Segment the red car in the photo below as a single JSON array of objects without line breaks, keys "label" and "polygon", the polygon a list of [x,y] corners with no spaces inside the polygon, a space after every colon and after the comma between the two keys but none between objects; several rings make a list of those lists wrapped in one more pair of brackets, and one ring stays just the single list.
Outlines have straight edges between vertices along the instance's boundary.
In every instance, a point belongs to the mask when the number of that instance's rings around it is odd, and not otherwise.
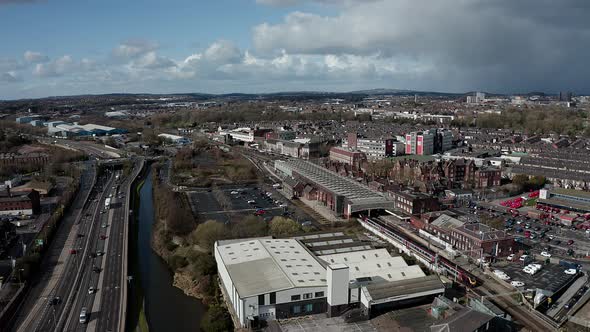
[{"label": "red car", "polygon": [[567,245],[571,245],[575,242],[573,240],[569,240],[567,243]]},{"label": "red car", "polygon": [[70,252],[70,254],[75,254],[78,252],[74,249],[71,249]]},{"label": "red car", "polygon": [[106,238],[106,236],[104,235],[100,235],[100,239],[103,240],[107,239]]}]

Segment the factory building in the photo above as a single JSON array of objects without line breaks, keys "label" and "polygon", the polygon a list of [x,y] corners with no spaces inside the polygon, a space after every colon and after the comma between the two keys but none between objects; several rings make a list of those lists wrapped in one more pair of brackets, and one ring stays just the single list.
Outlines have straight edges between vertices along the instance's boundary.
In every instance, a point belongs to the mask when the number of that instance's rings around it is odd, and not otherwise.
[{"label": "factory building", "polygon": [[[436,296],[444,293],[444,286],[437,275],[426,276],[418,265],[408,266],[402,257],[392,257],[386,249],[370,249],[316,256],[304,243],[305,239],[274,239],[269,237],[219,241],[215,242],[214,251],[224,297],[236,325],[245,328],[256,327],[261,320],[274,320],[313,314],[325,313],[329,316],[337,316],[350,308],[359,308],[365,318],[369,318],[380,312],[394,307],[407,306],[417,302],[431,301]],[[331,234],[323,234],[319,237],[330,240]]]},{"label": "factory building", "polygon": [[80,125],[77,123],[68,123],[61,121],[55,121],[51,122],[47,122],[46,124],[48,128],[48,135],[53,136],[65,137],[88,136],[100,136],[120,134],[126,133],[126,130],[105,126],[93,124]]}]

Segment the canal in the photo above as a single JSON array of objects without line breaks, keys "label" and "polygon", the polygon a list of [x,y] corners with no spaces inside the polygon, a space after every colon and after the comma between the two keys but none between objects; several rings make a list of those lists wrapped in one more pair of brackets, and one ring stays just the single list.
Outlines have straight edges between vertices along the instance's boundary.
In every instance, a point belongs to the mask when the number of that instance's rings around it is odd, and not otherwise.
[{"label": "canal", "polygon": [[152,174],[151,169],[147,174],[139,192],[139,196],[135,201],[137,213],[134,226],[135,235],[130,244],[135,247],[130,251],[133,256],[130,263],[130,268],[135,273],[130,290],[130,315],[136,317],[130,317],[133,326],[127,326],[128,331],[134,330],[139,316],[139,310],[143,304],[145,315],[150,332],[171,331],[183,332],[187,331],[199,331],[200,322],[206,308],[202,302],[195,298],[187,296],[179,289],[173,286],[173,275],[164,262],[151,248],[152,228],[154,220],[154,213],[152,189]]}]

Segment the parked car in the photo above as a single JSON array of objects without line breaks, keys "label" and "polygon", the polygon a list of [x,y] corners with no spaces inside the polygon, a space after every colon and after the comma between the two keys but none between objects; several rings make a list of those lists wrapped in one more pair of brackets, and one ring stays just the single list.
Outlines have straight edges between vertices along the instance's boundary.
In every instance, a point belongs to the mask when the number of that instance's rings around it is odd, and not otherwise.
[{"label": "parked car", "polygon": [[567,245],[572,245],[574,242],[574,240],[570,240],[572,239],[568,240]]},{"label": "parked car", "polygon": [[542,251],[544,252],[541,252],[541,256],[550,258],[551,256],[551,254],[546,251]]},{"label": "parked car", "polygon": [[525,285],[524,282],[520,281],[512,281],[511,284],[512,286],[517,287],[523,287]]},{"label": "parked car", "polygon": [[524,254],[525,255],[521,255],[519,259],[519,261],[523,261],[524,262],[528,257],[528,255]]},{"label": "parked car", "polygon": [[239,194],[239,192],[237,191],[231,191],[230,194],[235,195]]},{"label": "parked car", "polygon": [[514,254],[510,254],[507,258],[508,261],[512,261],[513,260],[515,255]]},{"label": "parked car", "polygon": [[564,273],[569,275],[573,275],[577,274],[577,270],[575,269],[566,269],[564,272]]}]

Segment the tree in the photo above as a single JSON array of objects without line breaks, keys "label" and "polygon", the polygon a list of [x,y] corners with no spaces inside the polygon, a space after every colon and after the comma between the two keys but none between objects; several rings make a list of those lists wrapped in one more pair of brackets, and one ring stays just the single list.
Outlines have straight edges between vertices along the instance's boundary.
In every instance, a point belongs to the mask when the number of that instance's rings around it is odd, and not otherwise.
[{"label": "tree", "polygon": [[282,217],[276,217],[271,220],[270,225],[270,234],[274,237],[286,237],[291,236],[298,233],[302,231],[301,225],[295,221],[291,219]]},{"label": "tree", "polygon": [[232,229],[232,233],[233,237],[238,238],[260,237],[268,235],[268,226],[266,222],[255,216],[248,216],[243,220],[233,224]]},{"label": "tree", "polygon": [[206,332],[221,332],[232,331],[234,330],[232,321],[227,310],[223,307],[217,304],[211,305],[203,318],[201,322],[201,329]]},{"label": "tree", "polygon": [[191,237],[196,244],[209,251],[213,250],[214,243],[219,240],[225,239],[227,237],[228,233],[226,226],[222,223],[217,221],[209,220],[199,225],[196,229],[191,235]]},{"label": "tree", "polygon": [[527,175],[523,174],[517,174],[512,178],[512,182],[516,185],[521,186],[521,187],[527,185],[525,184],[529,181],[529,177]]}]

